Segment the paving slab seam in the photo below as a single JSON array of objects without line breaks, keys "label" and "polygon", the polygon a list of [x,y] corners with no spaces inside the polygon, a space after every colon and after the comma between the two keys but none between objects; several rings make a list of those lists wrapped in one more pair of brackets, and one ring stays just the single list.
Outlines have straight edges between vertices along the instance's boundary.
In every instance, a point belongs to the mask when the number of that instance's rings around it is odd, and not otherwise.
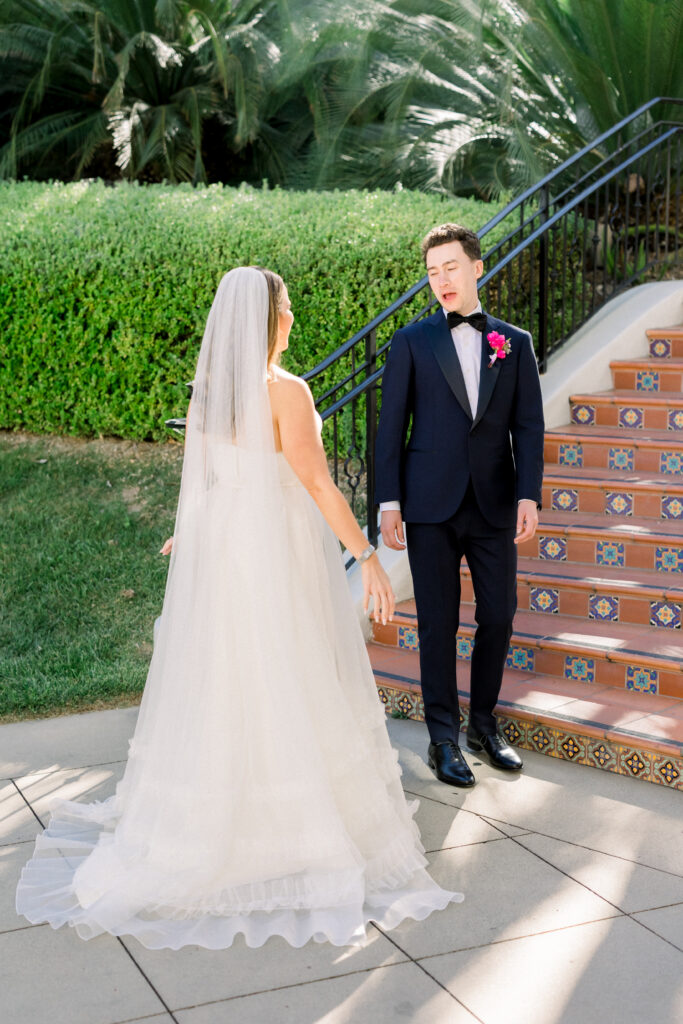
[{"label": "paving slab seam", "polygon": [[[678,872],[658,867],[615,853],[607,853],[603,850],[596,849],[585,844],[566,839],[547,833],[531,830],[508,838],[520,839],[530,835],[535,835],[557,841],[590,852],[620,860],[638,867],[641,867],[677,878],[683,878],[683,872]],[[511,827],[517,827],[512,824]]]},{"label": "paving slab seam", "polygon": [[12,784],[26,805],[43,829],[46,827],[37,813],[32,806],[28,799],[18,785],[16,781],[12,779]]},{"label": "paving slab seam", "polygon": [[126,944],[120,936],[115,936],[116,940],[125,951],[148,985],[160,1001],[164,1010],[168,1013],[170,1018],[175,1024],[180,1024],[168,1005],[158,990],[148,977],[144,970],[138,962],[133,954],[128,948]]},{"label": "paving slab seam", "polygon": [[371,922],[372,926],[386,938],[417,967],[422,971],[440,988],[444,991],[469,1014],[480,1024],[487,1024],[483,1020],[449,989],[433,975],[417,960],[404,949],[400,944],[378,925],[374,922]]},{"label": "paving slab seam", "polygon": [[510,836],[509,838],[521,848],[525,850],[547,865],[553,868],[561,874],[580,885],[599,899],[603,901],[616,910],[621,915],[630,919],[635,923],[668,944],[679,952],[683,952],[677,945],[670,940],[656,932],[651,928],[635,918],[635,914],[645,912],[643,911],[627,912],[603,895],[600,894],[584,882],[574,876],[569,872],[557,866],[537,852],[526,847],[520,842],[516,842],[516,837]]},{"label": "paving slab seam", "polygon": [[493,939],[487,942],[437,953],[433,953],[420,957],[420,961],[484,949],[494,946],[517,942],[546,935],[550,935],[608,921],[613,921],[630,916],[625,914],[612,914],[607,916],[574,923],[556,928],[550,929],[499,939]]},{"label": "paving slab seam", "polygon": [[[103,762],[81,765],[61,765],[43,769],[29,770],[22,773],[21,778],[45,775],[66,771],[74,771],[84,769],[103,767],[127,763],[127,759],[119,759],[108,762]],[[8,776],[0,777],[0,781],[16,782],[14,777]]]},{"label": "paving slab seam", "polygon": [[425,854],[432,854],[452,850],[458,850],[481,845],[498,842],[510,837],[506,835],[502,835],[492,838],[440,847],[427,850],[425,850]]},{"label": "paving slab seam", "polygon": [[[377,971],[389,969],[413,961],[406,953],[406,959],[389,964],[378,964],[372,967],[350,970],[343,973],[301,981],[285,985],[277,985],[270,988],[260,989],[224,997],[181,1006],[176,1006],[174,1011],[168,1011],[172,1013],[179,1013],[206,1006],[218,1005],[265,994],[290,990],[329,981],[333,981],[361,974],[371,974]],[[437,982],[438,986],[444,988],[441,984]],[[370,922],[372,926],[375,922]]]},{"label": "paving slab seam", "polygon": [[[485,823],[489,823],[485,817],[479,813],[434,797],[424,795],[408,789],[403,789],[406,795],[415,797],[421,801],[429,801],[450,809],[458,811],[460,813],[472,815]],[[491,824],[491,827],[502,833],[500,838],[508,838],[507,834],[495,824]],[[482,840],[482,842],[492,841],[494,840]],[[469,846],[474,844],[465,844]],[[515,828],[518,826],[510,826]]]}]

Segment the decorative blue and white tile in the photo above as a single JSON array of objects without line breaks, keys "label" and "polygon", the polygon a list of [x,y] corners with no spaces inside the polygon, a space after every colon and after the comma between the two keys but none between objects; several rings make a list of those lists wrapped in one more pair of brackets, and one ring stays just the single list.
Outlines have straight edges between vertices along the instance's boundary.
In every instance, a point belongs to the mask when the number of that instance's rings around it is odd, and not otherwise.
[{"label": "decorative blue and white tile", "polygon": [[642,408],[636,407],[628,407],[619,409],[618,416],[618,425],[623,428],[630,429],[639,429],[643,427],[644,414]]},{"label": "decorative blue and white tile", "polygon": [[658,694],[658,671],[654,669],[650,669],[637,666],[627,666],[626,673],[626,680],[625,685],[628,690],[653,694]]},{"label": "decorative blue and white tile", "polygon": [[506,666],[515,670],[534,672],[535,654],[534,649],[515,645],[511,645],[506,658]]},{"label": "decorative blue and white tile", "polygon": [[633,495],[625,492],[610,492],[606,494],[605,511],[607,515],[629,516],[633,516]]},{"label": "decorative blue and white tile", "polygon": [[683,410],[676,409],[668,411],[668,421],[667,425],[669,430],[683,430]]},{"label": "decorative blue and white tile", "polygon": [[582,425],[591,425],[595,423],[595,406],[588,404],[576,404],[572,403],[571,410],[571,418],[572,422]]},{"label": "decorative blue and white tile", "polygon": [[658,546],[655,551],[655,568],[660,571],[669,572],[683,572],[683,548],[678,548]]},{"label": "decorative blue and white tile", "polygon": [[419,650],[419,637],[417,627],[413,626],[398,626],[398,644],[399,648],[410,650]]},{"label": "decorative blue and white tile", "polygon": [[619,598],[608,595],[604,595],[594,594],[589,596],[589,617],[595,619],[606,621],[619,621]]},{"label": "decorative blue and white tile", "polygon": [[616,448],[612,447],[609,449],[608,462],[608,468],[612,470],[634,470],[634,449],[624,448]]},{"label": "decorative blue and white tile", "polygon": [[668,358],[671,356],[672,344],[670,339],[659,338],[655,339],[650,339],[649,347],[650,349],[650,356],[656,358]]},{"label": "decorative blue and white tile", "polygon": [[671,519],[683,519],[683,501],[676,496],[663,496],[661,500],[661,514],[662,518]]},{"label": "decorative blue and white tile", "polygon": [[542,559],[558,561],[565,561],[567,558],[567,540],[563,538],[541,536],[539,539],[539,557]]},{"label": "decorative blue and white tile", "polygon": [[636,390],[641,391],[659,391],[659,375],[658,371],[644,370],[636,372]]},{"label": "decorative blue and white tile", "polygon": [[595,682],[595,660],[591,658],[567,655],[565,658],[564,671],[564,678],[591,683]]},{"label": "decorative blue and white tile", "polygon": [[618,567],[625,567],[625,543],[617,542],[606,540],[598,540],[596,547],[596,561],[598,565]]},{"label": "decorative blue and white tile", "polygon": [[553,613],[555,614],[559,613],[559,590],[545,587],[530,587],[530,593],[529,604],[530,610],[549,614]]},{"label": "decorative blue and white tile", "polygon": [[650,603],[650,625],[672,629],[681,629],[681,605],[673,602],[661,602],[655,601]]},{"label": "decorative blue and white tile", "polygon": [[551,492],[551,507],[553,510],[568,511],[578,511],[578,490],[567,488],[553,488]]},{"label": "decorative blue and white tile", "polygon": [[667,474],[675,475],[683,473],[683,453],[677,452],[662,452],[660,455],[660,473]]},{"label": "decorative blue and white tile", "polygon": [[456,639],[456,643],[457,657],[466,660],[471,660],[473,647],[473,639],[468,636],[458,636]]},{"label": "decorative blue and white tile", "polygon": [[559,464],[574,467],[583,467],[583,450],[582,445],[574,443],[561,444],[559,447]]}]

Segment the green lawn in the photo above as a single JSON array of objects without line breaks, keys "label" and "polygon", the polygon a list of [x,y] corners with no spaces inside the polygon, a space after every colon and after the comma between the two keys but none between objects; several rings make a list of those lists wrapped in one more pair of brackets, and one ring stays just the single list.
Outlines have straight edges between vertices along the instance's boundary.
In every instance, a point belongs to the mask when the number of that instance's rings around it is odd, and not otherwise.
[{"label": "green lawn", "polygon": [[60,438],[0,432],[0,722],[138,702],[144,685],[152,647],[153,621],[161,611],[168,561],[157,552],[173,530],[182,462],[182,444]]}]

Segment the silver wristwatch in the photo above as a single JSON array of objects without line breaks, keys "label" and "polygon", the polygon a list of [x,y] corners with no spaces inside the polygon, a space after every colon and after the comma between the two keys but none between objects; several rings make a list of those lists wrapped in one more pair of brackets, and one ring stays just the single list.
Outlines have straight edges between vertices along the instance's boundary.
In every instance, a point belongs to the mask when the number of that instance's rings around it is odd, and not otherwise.
[{"label": "silver wristwatch", "polygon": [[375,553],[376,549],[372,544],[369,544],[365,550],[360,554],[356,560],[359,565],[364,562],[368,559]]}]

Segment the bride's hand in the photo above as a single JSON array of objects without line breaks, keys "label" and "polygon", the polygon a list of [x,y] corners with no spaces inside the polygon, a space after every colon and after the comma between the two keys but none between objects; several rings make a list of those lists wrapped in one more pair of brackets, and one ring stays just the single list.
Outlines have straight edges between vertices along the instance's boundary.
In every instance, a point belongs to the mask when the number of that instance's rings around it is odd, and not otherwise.
[{"label": "bride's hand", "polygon": [[170,555],[173,545],[174,538],[170,536],[165,542],[159,552],[163,555]]},{"label": "bride's hand", "polygon": [[374,601],[373,616],[376,622],[381,622],[385,624],[393,618],[395,607],[395,596],[389,579],[376,553],[361,564],[362,577],[364,588],[364,612],[367,613],[371,596]]}]

